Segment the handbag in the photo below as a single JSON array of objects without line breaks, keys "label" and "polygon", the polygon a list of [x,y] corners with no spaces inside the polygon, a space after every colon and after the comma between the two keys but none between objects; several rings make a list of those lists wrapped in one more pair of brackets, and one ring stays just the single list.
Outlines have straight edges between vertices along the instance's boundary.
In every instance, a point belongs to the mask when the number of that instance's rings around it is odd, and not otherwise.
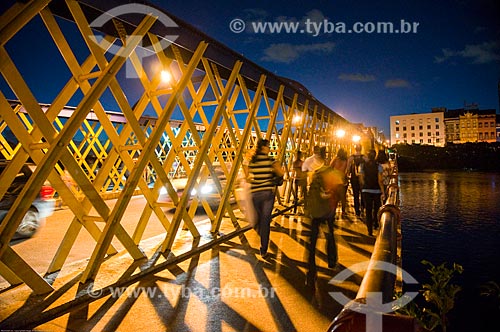
[{"label": "handbag", "polygon": [[275,186],[279,186],[283,185],[284,181],[284,176],[279,176],[275,174],[273,178],[273,182]]}]

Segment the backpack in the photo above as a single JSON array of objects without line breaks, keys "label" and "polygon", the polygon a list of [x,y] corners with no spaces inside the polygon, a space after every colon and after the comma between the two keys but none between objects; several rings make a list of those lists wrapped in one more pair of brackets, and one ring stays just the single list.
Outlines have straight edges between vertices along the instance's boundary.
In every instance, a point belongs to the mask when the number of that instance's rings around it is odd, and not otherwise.
[{"label": "backpack", "polygon": [[331,211],[330,202],[330,198],[332,194],[325,192],[324,185],[324,177],[325,172],[331,171],[331,168],[327,166],[323,166],[315,171],[311,182],[307,196],[306,203],[306,207],[307,213],[313,218],[327,217]]}]

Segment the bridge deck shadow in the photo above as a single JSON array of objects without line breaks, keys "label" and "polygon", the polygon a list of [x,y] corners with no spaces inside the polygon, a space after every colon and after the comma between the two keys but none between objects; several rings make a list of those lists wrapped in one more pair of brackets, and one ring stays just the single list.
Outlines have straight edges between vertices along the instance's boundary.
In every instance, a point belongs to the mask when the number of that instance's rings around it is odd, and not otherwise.
[{"label": "bridge deck shadow", "polygon": [[[0,329],[12,328],[37,329],[56,331],[105,331],[145,329],[153,331],[324,331],[343,306],[330,297],[329,292],[341,292],[349,298],[354,298],[363,275],[355,274],[339,285],[328,284],[336,274],[354,264],[369,260],[375,238],[366,236],[366,227],[362,221],[352,213],[343,218],[338,210],[336,222],[335,237],[338,250],[339,262],[334,269],[328,268],[327,263],[325,235],[322,231],[318,240],[316,260],[318,271],[315,285],[306,285],[307,263],[307,246],[310,230],[310,220],[302,215],[287,214],[274,218],[271,230],[270,257],[264,260],[259,254],[259,237],[253,229],[241,235],[141,280],[112,294],[74,307],[64,306],[74,300],[79,292],[90,286],[77,283],[82,267],[54,282],[55,292],[42,296],[33,296],[25,285],[0,293]],[[126,253],[121,253],[107,260],[92,289],[98,289],[116,280],[116,271],[128,270],[119,277],[125,278],[145,267],[149,262],[134,263]],[[173,253],[180,254],[193,247],[193,239],[187,235],[176,242]],[[166,261],[164,256],[153,255],[157,248],[151,247],[147,254],[158,262]],[[236,226],[222,224],[221,232],[230,232]],[[352,197],[348,207],[352,211]],[[240,227],[248,225],[242,220]],[[323,231],[327,229],[326,225],[322,225]]]}]

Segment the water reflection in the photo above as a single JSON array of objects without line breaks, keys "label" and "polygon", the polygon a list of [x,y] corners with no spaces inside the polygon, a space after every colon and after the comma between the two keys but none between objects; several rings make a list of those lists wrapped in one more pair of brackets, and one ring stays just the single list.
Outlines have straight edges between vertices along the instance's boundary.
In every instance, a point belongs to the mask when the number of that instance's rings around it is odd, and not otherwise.
[{"label": "water reflection", "polygon": [[500,191],[496,184],[500,179],[500,174],[461,172],[453,172],[449,173],[411,173],[401,174],[400,180],[402,213],[410,222],[423,223],[425,228],[439,229],[458,222],[460,228],[466,227],[471,230],[488,226],[496,223],[497,218],[500,214]]},{"label": "water reflection", "polygon": [[454,315],[454,331],[471,331],[469,324],[475,324],[474,320],[466,319],[466,317],[481,317],[488,310],[474,304],[480,303],[479,290],[480,285],[493,280],[500,284],[500,268],[498,263],[500,259],[500,185],[500,174],[467,172],[444,172],[440,173],[401,173],[399,177],[403,241],[402,256],[403,268],[411,274],[421,283],[428,282],[429,276],[421,262],[424,258],[436,264],[457,262],[464,267],[464,273],[455,280],[464,288],[458,300]]}]

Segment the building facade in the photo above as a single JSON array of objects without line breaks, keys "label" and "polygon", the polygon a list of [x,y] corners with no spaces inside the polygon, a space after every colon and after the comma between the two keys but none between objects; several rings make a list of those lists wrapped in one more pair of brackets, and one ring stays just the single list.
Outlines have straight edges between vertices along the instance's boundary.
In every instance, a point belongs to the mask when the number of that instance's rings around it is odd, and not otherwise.
[{"label": "building facade", "polygon": [[391,144],[422,144],[440,146],[444,146],[446,141],[444,117],[444,112],[434,112],[428,113],[390,116],[391,140]]},{"label": "building facade", "polygon": [[390,117],[391,138],[391,144],[419,144],[439,146],[443,146],[447,143],[453,143],[457,144],[469,142],[493,142],[500,141],[499,117],[494,109],[481,110],[477,109],[462,109],[448,110],[445,108],[433,108],[431,113],[414,114],[404,115],[396,115]]},{"label": "building facade", "polygon": [[453,143],[480,142],[496,142],[497,138],[496,128],[497,124],[497,119],[496,110],[492,109],[483,110],[475,109],[457,109],[455,110],[446,110],[444,113],[444,119],[446,127],[446,143]]}]

